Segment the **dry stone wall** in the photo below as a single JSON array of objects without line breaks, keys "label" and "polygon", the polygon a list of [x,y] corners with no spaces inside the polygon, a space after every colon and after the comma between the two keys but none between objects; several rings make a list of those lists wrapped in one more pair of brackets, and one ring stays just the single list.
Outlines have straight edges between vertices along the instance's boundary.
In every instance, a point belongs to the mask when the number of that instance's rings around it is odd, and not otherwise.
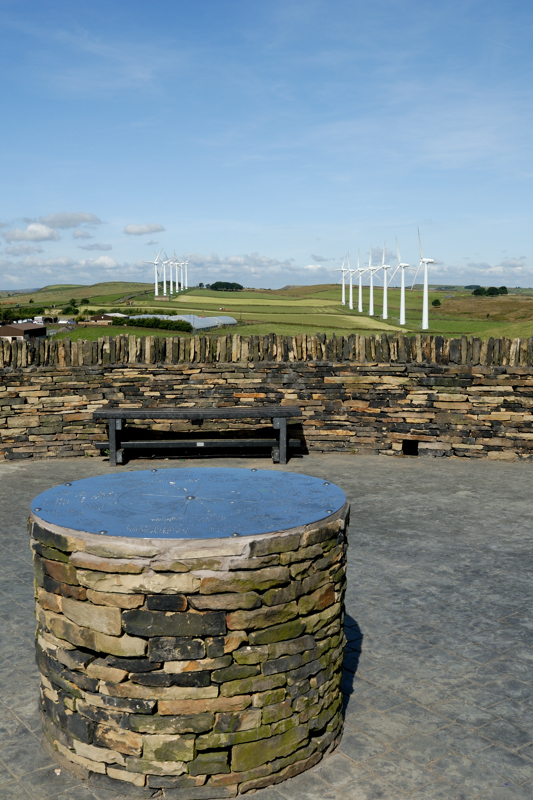
[{"label": "dry stone wall", "polygon": [[[0,459],[65,456],[100,455],[94,444],[107,440],[105,423],[93,421],[92,413],[98,408],[127,406],[131,408],[255,406],[278,404],[301,407],[304,416],[289,427],[289,437],[298,439],[312,452],[403,454],[409,442],[417,443],[418,455],[531,459],[533,452],[533,339],[450,339],[428,336],[354,336],[328,339],[324,336],[175,337],[169,338],[122,336],[101,338],[95,342],[0,342]],[[262,426],[252,421],[204,423],[201,431],[235,436],[237,430],[247,433]],[[150,426],[161,435],[198,433],[198,427],[184,422],[159,422]]]},{"label": "dry stone wall", "polygon": [[172,541],[99,536],[60,529],[37,518],[31,524],[37,607],[37,660],[41,676],[41,709],[46,739],[57,760],[91,784],[148,797],[161,788],[167,798],[224,798],[275,784],[316,764],[338,741],[342,731],[341,677],[344,642],[343,627],[348,504],[322,522],[260,537]]}]

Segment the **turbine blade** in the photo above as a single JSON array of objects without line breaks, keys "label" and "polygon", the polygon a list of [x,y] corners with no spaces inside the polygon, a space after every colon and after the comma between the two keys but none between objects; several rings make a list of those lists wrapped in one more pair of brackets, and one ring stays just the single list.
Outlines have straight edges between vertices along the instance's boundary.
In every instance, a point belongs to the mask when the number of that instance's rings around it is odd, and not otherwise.
[{"label": "turbine blade", "polygon": [[401,261],[401,260],[399,248],[397,237],[396,238],[396,244],[397,248],[398,262],[400,265]]},{"label": "turbine blade", "polygon": [[419,246],[420,252],[420,256],[421,260],[423,259],[423,255],[421,241],[420,233],[419,228],[417,228],[418,232]]},{"label": "turbine blade", "polygon": [[382,256],[382,267],[385,263],[385,253],[386,243],[384,239],[384,246]]},{"label": "turbine blade", "polygon": [[421,261],[418,266],[416,270],[415,275],[413,281],[413,285],[412,283],[411,289],[413,289],[416,282],[417,277],[420,270],[421,264],[422,266],[422,261]]}]

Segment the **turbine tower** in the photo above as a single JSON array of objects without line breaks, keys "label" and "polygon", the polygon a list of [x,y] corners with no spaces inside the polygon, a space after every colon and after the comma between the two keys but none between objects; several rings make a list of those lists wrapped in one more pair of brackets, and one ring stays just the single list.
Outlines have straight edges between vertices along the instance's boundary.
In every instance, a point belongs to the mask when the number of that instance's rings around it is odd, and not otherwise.
[{"label": "turbine tower", "polygon": [[162,250],[156,255],[155,261],[145,261],[141,263],[154,264],[154,294],[156,298],[159,294],[158,273],[158,266],[160,262],[160,257]]},{"label": "turbine tower", "polygon": [[401,258],[398,243],[396,236],[397,253],[398,257],[398,267],[401,271],[400,305],[400,314],[399,325],[406,325],[405,316],[405,270],[410,268],[410,264],[401,262]]},{"label": "turbine tower", "polygon": [[428,285],[428,264],[433,264],[434,260],[432,259],[424,258],[422,250],[421,239],[419,229],[418,232],[420,255],[420,260],[411,289],[413,288],[420,269],[423,266],[424,273],[423,296],[423,309],[421,330],[429,330],[429,308]]},{"label": "turbine tower", "polygon": [[[383,271],[383,308],[382,319],[384,320],[388,319],[388,298],[387,294],[388,284],[387,272],[392,266],[385,264],[385,257],[386,243],[384,240],[384,245],[382,257],[382,264],[381,268]],[[391,276],[391,281],[394,276],[395,272]]]},{"label": "turbine tower", "polygon": [[363,314],[363,308],[362,285],[362,277],[368,270],[360,268],[360,254],[358,249],[357,273],[358,275],[358,312]]},{"label": "turbine tower", "polygon": [[342,280],[342,306],[346,305],[345,290],[345,279],[346,273],[350,272],[349,265],[347,269],[345,266],[347,259],[349,264],[349,254],[348,252],[343,261],[342,267],[338,269],[333,270],[334,272],[339,271],[342,273],[341,282]]}]

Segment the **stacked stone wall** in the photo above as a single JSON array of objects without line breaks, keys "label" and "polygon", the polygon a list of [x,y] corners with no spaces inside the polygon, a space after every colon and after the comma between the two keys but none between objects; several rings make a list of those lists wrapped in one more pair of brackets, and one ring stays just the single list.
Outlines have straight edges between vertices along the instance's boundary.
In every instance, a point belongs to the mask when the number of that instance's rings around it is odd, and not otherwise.
[{"label": "stacked stone wall", "polygon": [[[107,440],[106,424],[93,419],[93,411],[100,408],[218,407],[276,405],[300,406],[303,416],[289,424],[289,437],[300,439],[310,452],[333,452],[401,455],[406,442],[417,441],[419,455],[529,459],[533,456],[533,367],[507,364],[494,365],[426,362],[389,362],[320,361],[250,362],[31,367],[0,370],[0,459],[11,459],[101,455],[95,444]],[[143,424],[159,435],[215,433],[234,437],[239,430],[246,434],[261,427],[255,420],[205,422],[201,428],[186,422],[160,420]]]},{"label": "stacked stone wall", "polygon": [[46,740],[57,759],[91,784],[148,797],[161,788],[166,798],[224,798],[280,782],[316,764],[338,742],[342,729],[341,677],[344,642],[343,626],[348,505],[322,522],[260,537],[183,541],[117,538],[64,531],[37,519],[31,523],[37,606],[37,660],[41,676],[41,709]]}]

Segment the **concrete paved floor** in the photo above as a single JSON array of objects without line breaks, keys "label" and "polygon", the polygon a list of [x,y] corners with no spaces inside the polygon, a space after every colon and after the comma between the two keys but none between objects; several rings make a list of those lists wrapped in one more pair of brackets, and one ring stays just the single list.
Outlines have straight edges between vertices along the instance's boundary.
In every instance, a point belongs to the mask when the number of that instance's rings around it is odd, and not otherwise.
[{"label": "concrete paved floor", "polygon": [[[254,466],[303,472],[339,483],[352,503],[347,596],[346,725],[340,748],[312,770],[274,788],[255,793],[256,800],[446,800],[463,798],[529,800],[533,797],[533,668],[531,476],[531,465],[482,461],[398,459],[330,455],[305,457],[280,468],[263,459],[215,459],[203,461],[132,461],[125,469],[187,465]],[[36,700],[38,677],[33,661],[32,573],[26,526],[30,500],[41,491],[59,483],[123,469],[110,467],[103,459],[0,463],[0,527],[3,564],[0,576],[0,799],[106,800],[117,796],[107,791],[90,791],[65,771],[56,776],[51,759],[41,752]]]}]

